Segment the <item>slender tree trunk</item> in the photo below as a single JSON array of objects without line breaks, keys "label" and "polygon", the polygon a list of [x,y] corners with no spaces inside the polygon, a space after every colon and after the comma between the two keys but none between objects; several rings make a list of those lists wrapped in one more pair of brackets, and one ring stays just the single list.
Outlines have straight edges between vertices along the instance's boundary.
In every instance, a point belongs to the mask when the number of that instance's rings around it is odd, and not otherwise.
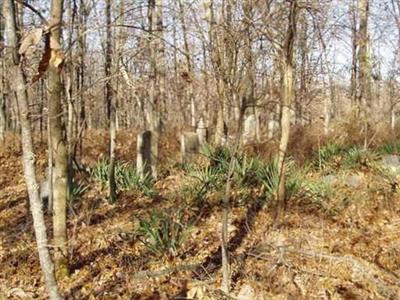
[{"label": "slender tree trunk", "polygon": [[194,128],[196,125],[196,110],[195,101],[193,93],[193,63],[191,57],[191,53],[188,38],[188,32],[185,17],[185,12],[184,5],[181,0],[179,0],[179,10],[180,10],[179,14],[182,30],[184,45],[185,55],[187,67],[185,79],[187,82],[187,89],[186,94],[190,104],[191,126]]},{"label": "slender tree trunk", "polygon": [[84,0],[80,0],[79,4],[78,25],[78,40],[77,44],[78,52],[78,65],[76,68],[76,78],[77,100],[79,107],[79,122],[77,122],[78,128],[78,132],[83,131],[77,144],[76,148],[80,149],[80,153],[82,153],[83,145],[83,139],[84,133],[87,128],[86,115],[86,102],[84,94],[85,82],[85,78],[86,66],[85,61],[87,49],[86,36],[87,25],[87,21],[89,13]]},{"label": "slender tree trunk", "polygon": [[[251,112],[256,122],[254,130],[254,133],[252,133],[252,136],[256,137],[257,141],[260,141],[259,119],[259,115],[257,109],[257,105],[255,97],[255,66],[253,50],[252,30],[253,14],[252,8],[252,4],[250,0],[246,0],[243,6],[244,13],[246,25],[245,26],[245,33],[246,37],[245,42],[245,49],[246,71],[246,88],[245,92],[246,102],[253,107],[251,107]],[[240,112],[240,106],[239,109]]]},{"label": "slender tree trunk", "polygon": [[228,229],[230,205],[230,199],[232,180],[235,164],[236,166],[237,155],[239,151],[240,143],[242,134],[243,122],[244,117],[246,108],[246,103],[242,102],[240,105],[239,116],[237,124],[237,130],[236,134],[235,141],[230,162],[223,200],[222,228],[221,233],[221,247],[222,269],[222,273],[223,277],[221,285],[221,290],[225,292],[225,293],[229,293],[231,284],[231,273],[229,255],[228,245],[229,235]]},{"label": "slender tree trunk", "polygon": [[5,139],[6,125],[7,121],[6,116],[6,95],[5,90],[4,77],[2,76],[4,73],[4,61],[5,60],[1,59],[0,64],[0,113],[0,143],[3,143]]},{"label": "slender tree trunk", "polygon": [[[5,79],[5,57],[2,52],[5,50],[0,50],[0,143],[3,143],[5,138],[6,122],[7,124],[6,113],[6,93],[5,88],[6,90]],[[4,19],[0,17],[0,44],[4,43]]]},{"label": "slender tree trunk", "polygon": [[[56,270],[57,277],[61,278],[69,275],[68,260],[68,245],[66,221],[67,221],[67,203],[69,198],[68,175],[68,155],[65,138],[65,125],[63,121],[63,111],[62,102],[63,86],[61,78],[61,67],[50,61],[48,70],[49,113],[51,132],[51,140],[54,162],[54,180],[53,209],[54,250]],[[51,33],[51,37],[56,43],[61,44],[61,33],[63,5],[63,0],[52,0],[51,5],[51,18],[57,25],[52,28]]]},{"label": "slender tree trunk", "polygon": [[296,123],[302,124],[303,118],[303,102],[307,99],[308,93],[307,75],[308,75],[307,71],[309,63],[308,58],[308,21],[305,15],[300,22],[301,26],[299,36],[300,67],[299,75],[300,75],[299,82],[300,80],[300,89],[298,93],[296,93],[295,99],[296,99],[295,103]]},{"label": "slender tree trunk", "polygon": [[294,64],[293,60],[294,52],[294,44],[296,37],[296,32],[298,7],[297,0],[290,1],[290,9],[288,19],[288,26],[286,38],[282,51],[281,64],[281,101],[282,105],[281,112],[281,133],[278,158],[279,181],[277,195],[277,217],[278,223],[281,218],[285,207],[286,196],[285,185],[285,161],[290,132],[291,107],[294,96]]},{"label": "slender tree trunk", "polygon": [[106,46],[105,69],[105,74],[107,79],[105,88],[107,108],[107,116],[109,127],[110,140],[109,143],[109,153],[110,157],[109,168],[109,197],[111,202],[115,202],[117,197],[117,188],[115,178],[115,157],[116,135],[116,124],[115,103],[115,99],[113,91],[111,75],[113,60],[112,62],[113,52],[113,46],[111,20],[111,0],[106,0],[106,23],[107,27],[106,34]]},{"label": "slender tree trunk", "polygon": [[360,112],[360,106],[357,102],[357,80],[358,74],[357,51],[357,43],[358,45],[357,38],[357,11],[355,5],[354,0],[353,1],[350,8],[351,16],[351,20],[352,42],[352,54],[351,77],[351,107],[354,111],[355,108],[355,115],[358,119]]},{"label": "slender tree trunk", "polygon": [[23,71],[18,52],[18,47],[20,38],[17,34],[16,18],[15,11],[15,2],[11,0],[3,0],[3,14],[6,20],[7,34],[7,41],[12,52],[12,69],[14,76],[15,84],[14,86],[17,98],[19,108],[21,128],[21,138],[23,154],[22,160],[25,180],[26,182],[33,222],[40,262],[46,286],[50,299],[54,300],[63,299],[59,293],[54,273],[54,266],[50,256],[41,200],[39,196],[38,185],[35,172],[35,156],[33,150],[31,127],[29,115],[28,96],[27,92],[26,79]]},{"label": "slender tree trunk", "polygon": [[225,5],[222,5],[217,22],[214,10],[214,1],[210,0],[208,4],[209,28],[209,32],[210,54],[212,66],[214,70],[217,89],[217,98],[216,125],[214,141],[215,145],[220,146],[226,142],[227,134],[227,129],[225,121],[226,108],[227,90],[224,81],[226,74],[226,57],[227,51],[224,47],[228,46],[221,40],[226,36],[226,32],[222,31],[225,26]]},{"label": "slender tree trunk", "polygon": [[162,40],[163,32],[163,22],[162,18],[163,2],[162,0],[148,0],[149,6],[148,10],[149,28],[150,67],[151,69],[150,87],[149,94],[149,101],[150,107],[148,111],[148,123],[152,132],[152,140],[151,151],[152,157],[151,162],[152,176],[156,179],[158,174],[157,170],[157,166],[159,154],[159,141],[161,130],[161,105],[162,97],[165,97],[165,82],[164,53],[164,49]]},{"label": "slender tree trunk", "polygon": [[371,124],[371,120],[372,92],[372,87],[371,66],[369,50],[369,35],[368,30],[369,8],[369,0],[359,0],[358,4],[359,20],[358,45],[359,46],[358,53],[358,60],[359,68],[358,79],[359,83],[358,98],[358,102],[361,107],[361,116],[364,123],[364,147],[367,147],[368,132]]}]

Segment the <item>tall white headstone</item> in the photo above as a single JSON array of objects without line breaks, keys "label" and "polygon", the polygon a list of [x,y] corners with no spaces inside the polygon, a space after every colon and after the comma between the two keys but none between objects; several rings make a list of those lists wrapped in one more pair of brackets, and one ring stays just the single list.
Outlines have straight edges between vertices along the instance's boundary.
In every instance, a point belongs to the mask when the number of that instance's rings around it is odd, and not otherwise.
[{"label": "tall white headstone", "polygon": [[199,122],[197,124],[196,132],[198,136],[200,145],[201,145],[207,142],[207,129],[204,122],[203,118],[200,118]]}]

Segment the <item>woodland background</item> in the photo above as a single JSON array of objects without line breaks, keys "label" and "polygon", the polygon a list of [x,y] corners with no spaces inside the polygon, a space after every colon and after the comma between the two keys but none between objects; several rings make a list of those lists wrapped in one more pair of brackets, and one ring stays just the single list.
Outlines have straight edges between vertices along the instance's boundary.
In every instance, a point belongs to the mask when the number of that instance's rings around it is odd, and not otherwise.
[{"label": "woodland background", "polygon": [[[192,0],[101,0],[42,1],[1,0],[0,51],[0,264],[5,271],[0,276],[0,298],[142,299],[282,299],[296,298],[351,299],[395,299],[399,298],[398,207],[398,176],[400,172],[400,145],[398,133],[400,56],[400,0]],[[207,142],[197,145],[194,158],[187,161],[179,148],[182,134],[206,132]],[[144,171],[137,162],[141,149],[139,135],[145,131],[151,132],[149,168]]]}]

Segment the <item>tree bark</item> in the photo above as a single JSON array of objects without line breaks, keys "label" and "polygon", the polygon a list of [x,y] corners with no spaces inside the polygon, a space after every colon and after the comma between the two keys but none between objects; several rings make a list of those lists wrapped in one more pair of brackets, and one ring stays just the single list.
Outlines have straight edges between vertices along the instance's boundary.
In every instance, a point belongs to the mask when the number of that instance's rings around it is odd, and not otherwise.
[{"label": "tree bark", "polygon": [[184,45],[186,63],[187,67],[186,72],[188,73],[184,77],[187,83],[187,89],[186,94],[190,104],[191,127],[195,128],[197,119],[196,116],[196,110],[195,101],[193,93],[193,65],[189,43],[188,38],[187,26],[185,18],[185,10],[184,5],[181,0],[179,0],[179,14],[182,30]]},{"label": "tree bark", "polygon": [[355,111],[355,115],[358,119],[360,111],[359,113],[360,108],[357,102],[357,82],[358,72],[357,51],[358,47],[357,38],[357,11],[355,5],[354,0],[353,0],[350,9],[351,22],[352,42],[352,54],[351,77],[351,108]]},{"label": "tree bark", "polygon": [[221,247],[222,269],[222,274],[223,276],[221,284],[221,290],[228,294],[230,290],[231,282],[231,272],[229,254],[228,244],[229,236],[228,228],[229,224],[230,199],[232,180],[233,175],[239,150],[242,133],[243,121],[247,104],[243,101],[239,106],[239,117],[237,121],[237,130],[235,139],[235,143],[233,148],[232,155],[230,160],[227,179],[225,185],[225,191],[223,199],[223,206],[221,236]]},{"label": "tree bark", "polygon": [[[53,238],[56,272],[57,278],[62,278],[69,275],[68,258],[68,245],[66,221],[67,221],[67,203],[69,199],[68,174],[68,155],[65,138],[65,125],[63,119],[63,111],[62,102],[63,86],[61,76],[61,67],[50,61],[48,69],[49,114],[51,131],[51,150],[53,151],[54,165],[54,175],[53,214]],[[51,5],[51,19],[56,25],[51,30],[51,38],[59,44],[61,43],[61,32],[62,22],[63,0],[52,0]]]},{"label": "tree bark", "polygon": [[14,85],[19,108],[21,131],[21,139],[23,154],[22,160],[24,175],[27,187],[37,245],[40,263],[49,297],[53,300],[63,299],[58,290],[54,272],[54,266],[49,253],[47,236],[43,213],[42,202],[39,196],[38,184],[36,179],[35,168],[35,157],[33,147],[32,137],[26,80],[18,52],[18,47],[20,38],[17,34],[16,17],[15,2],[11,0],[4,0],[3,5],[3,14],[6,20],[7,34],[7,42],[9,43],[12,59],[12,70],[14,75],[15,85]]},{"label": "tree bark", "polygon": [[109,165],[109,198],[111,202],[115,202],[117,197],[117,188],[115,178],[115,158],[116,136],[116,124],[115,103],[115,99],[112,84],[112,71],[113,59],[112,59],[114,50],[113,47],[111,20],[111,0],[106,0],[106,24],[107,28],[106,33],[106,45],[105,70],[106,80],[105,93],[107,109],[107,122],[108,120],[110,138],[109,143],[109,154],[110,158]]},{"label": "tree bark", "polygon": [[151,75],[150,80],[149,101],[148,118],[147,122],[152,132],[152,148],[151,146],[152,157],[151,162],[152,176],[156,179],[158,174],[157,169],[159,150],[159,139],[161,131],[161,102],[163,97],[165,97],[165,91],[164,87],[165,83],[164,53],[164,49],[162,40],[163,32],[163,16],[162,12],[163,8],[163,0],[148,0],[149,6],[148,11],[149,27],[150,69]]},{"label": "tree bark", "polygon": [[358,75],[359,87],[357,98],[358,98],[358,104],[361,108],[361,117],[364,122],[364,147],[367,147],[368,131],[371,124],[371,120],[372,90],[371,64],[370,60],[369,47],[368,21],[369,17],[369,0],[360,0],[358,3],[359,22],[358,43],[358,57],[359,71]]},{"label": "tree bark", "polygon": [[[253,135],[252,136],[256,137],[257,142],[261,142],[260,141],[259,117],[255,95],[255,61],[254,56],[253,49],[252,28],[253,16],[252,4],[250,0],[246,0],[243,6],[245,20],[245,36],[246,34],[245,43],[245,49],[246,73],[245,95],[246,101],[251,106],[251,112],[254,116],[256,122]],[[240,112],[240,106],[239,109]]]},{"label": "tree bark", "polygon": [[285,207],[286,196],[285,185],[286,180],[285,173],[285,161],[288,143],[289,141],[290,131],[291,108],[294,95],[294,63],[293,59],[294,53],[294,44],[296,37],[296,32],[298,7],[297,0],[290,1],[290,8],[288,18],[288,27],[284,45],[281,54],[281,64],[280,68],[281,72],[281,133],[278,158],[279,181],[277,195],[277,217],[278,223],[281,218]]},{"label": "tree bark", "polygon": [[[6,122],[7,124],[6,115],[6,93],[5,88],[6,90],[5,79],[5,58],[2,52],[5,51],[0,49],[0,142],[3,143],[5,138]],[[0,17],[0,44],[4,43],[4,19]]]}]

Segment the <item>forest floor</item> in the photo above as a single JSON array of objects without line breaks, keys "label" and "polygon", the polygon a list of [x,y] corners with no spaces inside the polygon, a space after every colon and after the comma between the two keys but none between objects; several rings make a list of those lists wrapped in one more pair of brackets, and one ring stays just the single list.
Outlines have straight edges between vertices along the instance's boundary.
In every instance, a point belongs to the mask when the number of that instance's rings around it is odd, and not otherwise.
[{"label": "forest floor", "polygon": [[[274,225],[272,202],[264,189],[257,185],[242,187],[234,184],[231,201],[230,240],[229,246],[232,266],[232,299],[400,299],[400,193],[397,189],[397,177],[384,177],[363,157],[347,168],[337,167],[339,151],[328,168],[311,168],[304,172],[304,181],[316,183],[298,189],[288,202],[285,215],[279,227]],[[185,168],[176,163],[179,159],[179,143],[165,142],[163,146],[160,180],[155,183],[151,193],[130,189],[121,190],[117,203],[107,202],[107,188],[88,174],[78,173],[81,191],[69,206],[68,228],[71,276],[59,282],[62,292],[69,299],[229,299],[217,291],[221,282],[220,232],[222,188],[216,189],[205,184],[205,191],[199,191],[195,176],[188,176]],[[0,151],[0,299],[47,299],[39,265],[31,219],[27,209],[27,197],[20,158],[21,152],[17,139],[9,136],[6,145]],[[84,155],[80,160],[81,164],[93,169],[107,152],[106,133],[92,132],[84,141]],[[118,137],[117,159],[133,164],[135,156],[135,135],[123,131]],[[47,163],[45,143],[36,143],[38,178],[42,181]],[[329,187],[323,183],[326,174],[333,174],[335,182]],[[347,183],[345,177],[356,173],[356,183]],[[161,235],[158,245],[150,239],[153,232]],[[51,229],[51,217],[46,215],[47,225]]]}]

